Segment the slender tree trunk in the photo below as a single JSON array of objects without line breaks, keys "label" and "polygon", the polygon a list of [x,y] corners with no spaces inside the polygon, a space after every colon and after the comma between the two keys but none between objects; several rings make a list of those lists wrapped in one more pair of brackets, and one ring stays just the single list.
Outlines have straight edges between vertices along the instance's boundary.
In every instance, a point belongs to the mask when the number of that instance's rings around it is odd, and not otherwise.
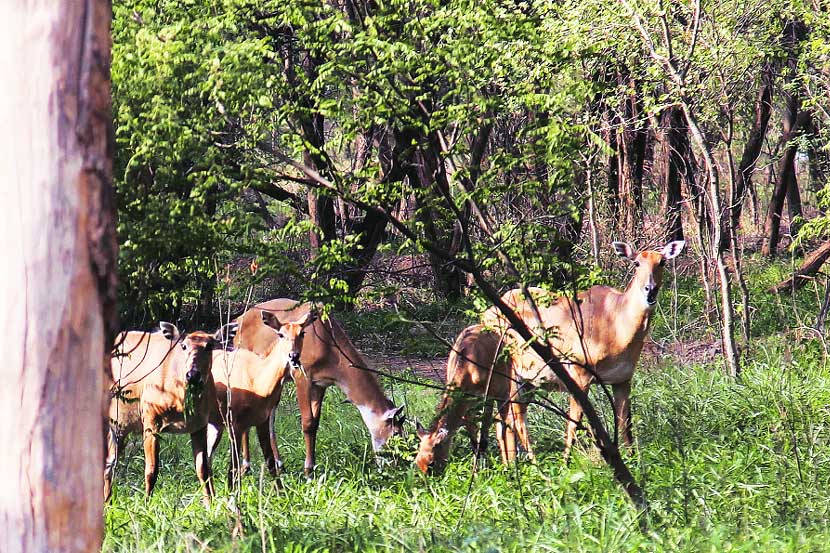
[{"label": "slender tree trunk", "polygon": [[362,220],[352,229],[352,233],[358,235],[358,246],[353,254],[354,263],[345,268],[344,278],[348,286],[349,294],[353,295],[357,293],[365,280],[368,268],[379,246],[385,237],[387,222],[385,218],[375,213],[367,212]]},{"label": "slender tree trunk", "polygon": [[[730,226],[729,221],[721,224],[724,229],[724,234],[730,237],[730,249],[735,275],[738,282],[741,294],[741,319],[743,334],[743,345],[747,348],[751,335],[750,292],[743,274],[742,259],[742,254],[738,246],[738,231]],[[734,115],[730,113],[728,124],[728,131],[725,142],[729,172],[729,193],[734,202],[727,208],[726,213],[733,215],[735,210],[739,210],[745,198],[736,192],[738,178],[732,151],[732,145],[734,134]]]},{"label": "slender tree trunk", "polygon": [[[722,225],[723,220],[720,199],[718,167],[693,111],[691,102],[684,91],[686,87],[685,74],[679,70],[671,53],[671,38],[667,31],[664,39],[670,55],[666,56],[655,50],[653,41],[637,13],[632,10],[635,24],[650,49],[650,54],[653,59],[661,64],[675,87],[677,96],[688,126],[691,137],[704,161],[707,183],[704,199],[710,218],[710,232],[708,236],[711,254],[715,261],[719,279],[722,323],[722,342],[727,365],[730,374],[736,377],[741,373],[738,352],[735,346],[733,312],[731,301],[731,286],[720,245],[723,230]],[[665,12],[659,16],[663,19],[663,29],[669,28]],[[698,2],[695,17],[700,19],[701,13]],[[705,215],[706,210],[702,209],[700,215]],[[625,0],[621,1],[630,9]],[[694,24],[696,29],[698,21]]]},{"label": "slender tree trunk", "polygon": [[[426,137],[411,129],[395,130],[395,140],[397,145],[417,144],[416,147],[397,147],[393,155],[399,163],[415,192],[416,211],[415,216],[423,226],[424,232],[428,240],[454,256],[460,252],[462,227],[466,222],[456,218],[456,214],[446,211],[452,201],[449,180],[437,135],[431,135]],[[436,290],[440,296],[450,301],[456,301],[462,296],[466,280],[464,273],[453,263],[449,263],[433,252],[429,252],[429,259],[435,280]],[[469,217],[469,212],[466,208],[461,214],[462,219]]]},{"label": "slender tree trunk", "polygon": [[0,9],[0,64],[10,78],[0,96],[0,118],[7,127],[1,139],[4,159],[0,166],[0,185],[8,213],[0,222],[0,248],[6,253],[0,315],[6,334],[2,374],[5,385],[0,393],[0,472],[5,476],[0,500],[0,551],[55,552],[86,552],[100,550],[103,535],[102,484],[105,391],[110,380],[108,356],[117,324],[115,267],[116,253],[112,182],[109,66],[111,9],[108,1],[38,2],[7,0]]},{"label": "slender tree trunk", "polygon": [[615,221],[619,231],[620,229],[619,221],[621,209],[619,202],[620,186],[620,163],[618,135],[619,118],[614,110],[607,109],[608,127],[606,139],[610,153],[607,162],[607,195],[609,203],[609,210],[613,221]]},{"label": "slender tree trunk", "polygon": [[[745,197],[752,186],[752,178],[766,135],[772,108],[773,77],[771,68],[767,66],[764,70],[761,77],[761,84],[755,106],[753,122],[743,152],[736,175],[729,213],[731,216],[730,235],[738,232]],[[725,239],[722,248],[727,247]],[[727,235],[726,240],[732,237]]]},{"label": "slender tree trunk", "polygon": [[762,255],[772,257],[776,255],[780,238],[780,225],[785,200],[789,200],[788,204],[791,216],[800,215],[801,204],[796,181],[794,161],[797,150],[796,138],[798,130],[798,117],[799,101],[797,95],[793,93],[787,99],[786,108],[782,122],[782,131],[781,142],[783,151],[778,163],[777,178],[770,201],[765,222],[764,241],[762,245]]},{"label": "slender tree trunk", "polygon": [[[689,129],[682,109],[678,107],[669,107],[661,115],[661,124],[662,130],[661,146],[657,152],[660,157],[655,163],[657,167],[657,180],[661,182],[664,193],[664,208],[667,224],[666,237],[671,240],[685,239],[682,224],[683,205],[687,207],[690,217],[697,225],[697,231],[691,234],[697,241],[701,274],[701,280],[705,295],[704,313],[707,322],[711,322],[711,315],[714,303],[712,290],[707,238],[711,230],[704,200],[705,192],[698,183],[698,169],[689,139]],[[684,183],[689,202],[683,202],[682,187]]]},{"label": "slender tree trunk", "polygon": [[[709,242],[716,265],[720,287],[721,318],[722,324],[722,341],[725,360],[731,376],[736,377],[740,376],[740,366],[738,354],[734,338],[734,326],[731,287],[730,279],[727,271],[722,252],[720,248],[722,230],[722,223],[718,171],[710,149],[697,123],[688,101],[684,99],[683,108],[692,136],[702,155],[706,166],[708,185],[708,202],[710,209],[710,219],[712,226],[712,231]],[[678,83],[678,86],[682,86],[682,81]]]},{"label": "slender tree trunk", "polygon": [[805,122],[804,132],[809,136],[808,146],[810,187],[814,192],[818,192],[828,184],[828,172],[830,172],[830,158],[826,152],[822,150],[823,142],[820,137],[820,131],[817,127],[815,119],[808,114],[807,120]]},{"label": "slender tree trunk", "polygon": [[[310,232],[310,245],[313,253],[317,252],[322,245],[336,238],[336,227],[334,203],[329,195],[309,190],[308,195],[308,208],[309,218],[318,229]],[[311,118],[301,123],[304,138],[309,144],[303,155],[306,166],[311,167],[324,175],[330,176],[331,172],[328,163],[321,154],[325,145],[325,139],[323,130],[324,122],[322,115],[314,114]]]},{"label": "slender tree trunk", "polygon": [[[798,91],[793,91],[785,95],[786,100],[785,111],[782,122],[782,134],[780,142],[783,151],[779,160],[776,182],[766,215],[764,229],[765,229],[761,252],[763,256],[772,257],[776,255],[780,238],[780,224],[785,199],[789,199],[790,215],[800,215],[800,197],[798,193],[794,163],[797,147],[794,140],[799,132],[799,124],[800,96]],[[787,53],[787,68],[789,72],[789,82],[793,84],[797,71],[799,45],[806,37],[806,29],[800,21],[789,21],[785,27],[782,41]],[[790,235],[794,235],[793,228]]]},{"label": "slender tree trunk", "polygon": [[[430,143],[419,150],[416,170],[422,191],[418,208],[419,218],[423,224],[427,238],[452,254],[457,255],[461,249],[461,235],[463,222],[450,219],[447,214],[437,209],[437,205],[445,202],[450,196],[450,188],[444,166],[437,145]],[[454,265],[430,253],[430,261],[436,282],[436,288],[440,295],[450,301],[456,301],[461,298],[466,281],[463,273]],[[464,218],[469,215],[464,213]]]},{"label": "slender tree trunk", "polygon": [[623,119],[619,135],[619,158],[620,162],[619,181],[619,204],[622,209],[622,222],[627,233],[634,233],[639,227],[642,216],[642,189],[646,144],[648,132],[642,122],[639,94],[637,83],[623,76],[621,84],[629,84],[633,91],[624,98],[622,103]]}]

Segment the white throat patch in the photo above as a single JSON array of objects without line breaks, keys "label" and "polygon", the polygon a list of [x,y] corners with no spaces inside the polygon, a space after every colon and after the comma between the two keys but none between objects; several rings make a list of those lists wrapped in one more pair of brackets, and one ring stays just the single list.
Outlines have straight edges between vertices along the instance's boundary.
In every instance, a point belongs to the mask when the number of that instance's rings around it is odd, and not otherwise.
[{"label": "white throat patch", "polygon": [[379,451],[385,443],[387,441],[377,436],[378,431],[384,426],[386,421],[380,416],[375,413],[371,408],[365,405],[356,405],[366,426],[369,431],[372,438],[372,447],[375,452]]}]

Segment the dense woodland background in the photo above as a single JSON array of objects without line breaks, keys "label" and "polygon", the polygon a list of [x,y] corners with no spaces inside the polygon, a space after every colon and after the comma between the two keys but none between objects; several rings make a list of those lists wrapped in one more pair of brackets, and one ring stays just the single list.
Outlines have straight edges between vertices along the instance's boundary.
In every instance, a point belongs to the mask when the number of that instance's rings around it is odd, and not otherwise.
[{"label": "dense woodland background", "polygon": [[[612,258],[611,240],[626,240],[640,250],[685,238],[688,248],[669,271],[634,396],[638,451],[628,459],[651,501],[650,531],[639,533],[637,515],[586,444],[585,455],[567,468],[559,460],[561,420],[537,411],[530,430],[544,453],[538,468],[489,469],[473,478],[465,452],[438,484],[421,484],[404,464],[377,474],[365,462],[364,438],[348,406],[328,405],[330,474],[262,494],[262,481],[233,500],[245,512],[249,547],[369,549],[391,543],[403,548],[572,547],[601,550],[826,548],[830,437],[825,319],[830,305],[830,283],[820,269],[830,252],[830,181],[830,14],[827,3],[776,0],[517,2],[362,1],[124,0],[113,5],[113,102],[122,326],[148,329],[162,319],[209,330],[255,301],[284,296],[320,301],[334,311],[383,370],[441,379],[448,341],[489,304],[484,284],[500,292],[524,283],[569,293],[599,282],[624,286],[627,267]],[[107,512],[108,548],[222,547],[230,537],[211,537],[210,524],[227,525],[216,511],[206,521],[175,506],[180,489],[153,498],[192,525],[154,521],[135,505],[141,494],[121,495]],[[435,393],[389,381],[422,419],[430,416]],[[289,400],[279,432],[300,446]],[[804,277],[792,279],[806,254]],[[333,509],[341,493],[343,513]]]}]

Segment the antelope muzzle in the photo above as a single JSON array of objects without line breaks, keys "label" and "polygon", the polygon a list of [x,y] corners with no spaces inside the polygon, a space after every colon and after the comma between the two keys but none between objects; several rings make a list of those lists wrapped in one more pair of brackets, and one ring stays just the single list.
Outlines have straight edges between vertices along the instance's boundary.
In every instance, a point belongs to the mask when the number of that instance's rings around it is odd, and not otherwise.
[{"label": "antelope muzzle", "polygon": [[188,385],[197,385],[201,384],[202,378],[200,371],[196,368],[191,368],[186,375],[186,381]]}]

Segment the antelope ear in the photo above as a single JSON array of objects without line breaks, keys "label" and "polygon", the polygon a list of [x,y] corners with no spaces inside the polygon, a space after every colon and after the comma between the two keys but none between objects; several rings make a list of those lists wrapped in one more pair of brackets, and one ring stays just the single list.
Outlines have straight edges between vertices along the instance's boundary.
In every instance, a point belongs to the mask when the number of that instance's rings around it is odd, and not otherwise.
[{"label": "antelope ear", "polygon": [[421,421],[416,421],[416,432],[419,438],[423,438],[427,435],[429,434],[428,430],[424,428],[420,422]]},{"label": "antelope ear", "polygon": [[220,348],[229,351],[233,349],[233,341],[237,333],[239,324],[236,321],[222,326],[214,335],[213,339]]},{"label": "antelope ear", "polygon": [[398,421],[399,417],[403,412],[406,406],[402,405],[403,406],[390,408],[384,413],[383,418],[385,420],[391,420]]},{"label": "antelope ear", "polygon": [[304,328],[314,323],[317,319],[317,315],[315,311],[311,310],[301,319],[297,321],[297,324]]},{"label": "antelope ear", "polygon": [[274,314],[268,311],[263,310],[261,313],[262,320],[265,325],[275,330],[279,330],[281,328],[282,324]]},{"label": "antelope ear", "polygon": [[165,338],[172,341],[177,341],[180,337],[180,333],[178,328],[174,324],[160,320],[159,325],[160,329]]},{"label": "antelope ear", "polygon": [[680,254],[683,250],[685,246],[685,240],[677,240],[679,241],[674,241],[667,244],[661,249],[661,253],[666,260],[671,259],[675,257]]},{"label": "antelope ear", "polygon": [[618,241],[614,241],[612,245],[615,251],[618,256],[627,258],[631,260],[635,260],[636,254],[633,249],[628,243]]}]

